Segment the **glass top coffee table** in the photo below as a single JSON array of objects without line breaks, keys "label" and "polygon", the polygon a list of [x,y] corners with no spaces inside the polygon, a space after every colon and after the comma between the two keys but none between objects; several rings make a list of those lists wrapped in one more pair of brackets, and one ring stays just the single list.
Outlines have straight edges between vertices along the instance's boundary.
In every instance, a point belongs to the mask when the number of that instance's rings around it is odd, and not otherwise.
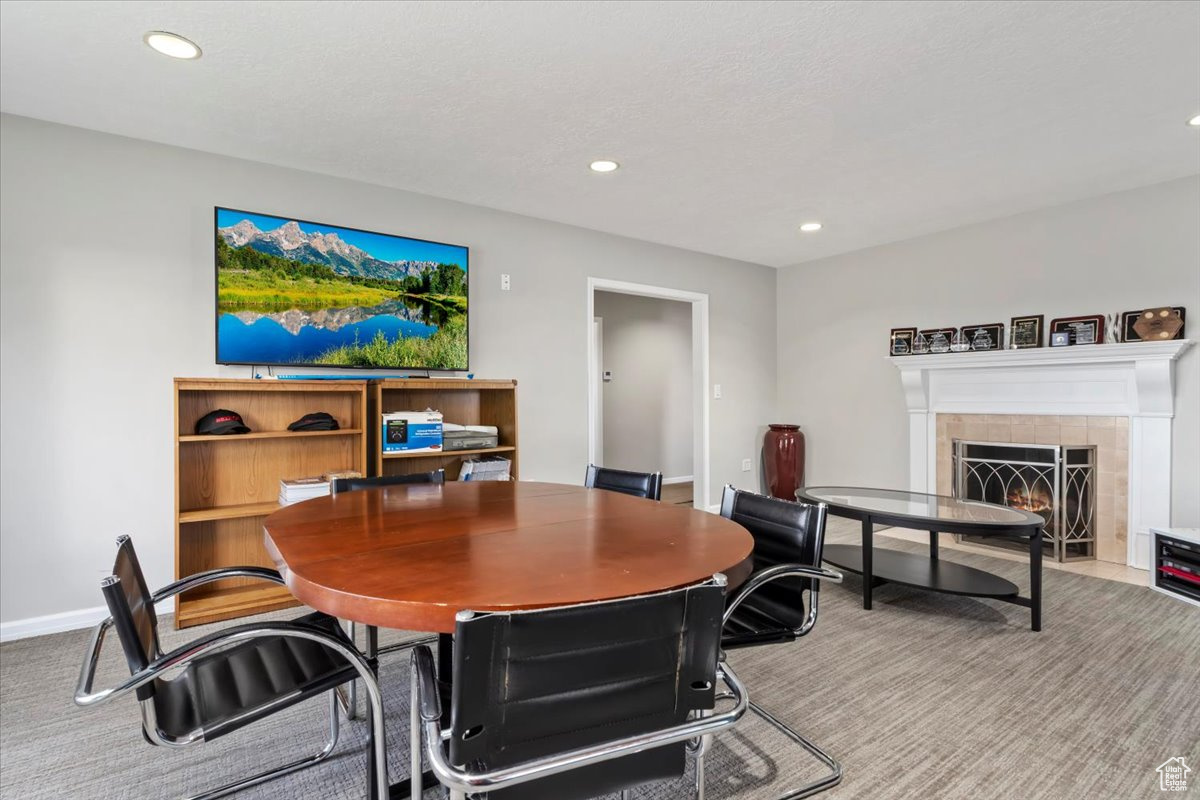
[{"label": "glass top coffee table", "polygon": [[[1034,513],[1004,506],[908,491],[857,487],[802,487],[795,496],[806,503],[826,503],[831,514],[862,521],[862,545],[825,545],[822,559],[837,567],[863,575],[863,609],[871,609],[873,588],[888,582],[942,593],[991,598],[1030,608],[1032,630],[1041,631],[1042,535],[1045,519]],[[1017,585],[986,571],[938,559],[938,532],[1028,539],[1030,562],[1030,597],[1020,597]],[[875,523],[931,532],[928,556],[872,546]]]}]

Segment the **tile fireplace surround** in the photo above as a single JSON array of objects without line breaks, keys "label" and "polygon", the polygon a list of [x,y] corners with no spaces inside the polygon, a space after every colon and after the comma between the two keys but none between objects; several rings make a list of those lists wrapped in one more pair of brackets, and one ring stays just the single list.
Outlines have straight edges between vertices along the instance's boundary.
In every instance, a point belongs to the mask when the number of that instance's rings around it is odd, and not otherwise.
[{"label": "tile fireplace surround", "polygon": [[1149,569],[1150,528],[1170,525],[1174,362],[1193,342],[1178,340],[895,357],[889,358],[899,372],[909,414],[910,489],[949,494],[950,444],[960,431],[965,439],[1058,444],[1097,444],[1098,558]]},{"label": "tile fireplace surround", "polygon": [[1096,559],[1125,565],[1127,560],[1128,480],[1128,462],[1129,417],[1107,416],[1004,415],[936,414],[936,494],[952,495],[952,443],[954,439],[988,442],[1065,445],[1096,445]]}]

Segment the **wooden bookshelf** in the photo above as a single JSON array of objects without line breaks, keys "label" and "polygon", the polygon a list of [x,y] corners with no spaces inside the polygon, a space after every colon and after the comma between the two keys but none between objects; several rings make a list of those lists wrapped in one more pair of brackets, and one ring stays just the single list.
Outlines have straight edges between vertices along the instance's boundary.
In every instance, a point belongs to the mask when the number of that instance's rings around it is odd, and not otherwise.
[{"label": "wooden bookshelf", "polygon": [[[284,381],[241,379],[175,379],[176,532],[176,576],[181,577],[214,568],[239,565],[272,566],[262,541],[262,519],[276,509],[280,480],[350,469],[369,474],[367,451],[367,385],[365,381]],[[216,582],[176,597],[176,627],[202,624],[297,605],[285,587],[242,579]],[[253,432],[239,435],[195,436],[194,423],[210,411],[223,408],[238,412]],[[286,426],[307,413],[326,411],[339,421],[339,431],[290,432]]]},{"label": "wooden bookshelf", "polygon": [[[369,389],[369,417],[372,421],[368,433],[373,475],[407,474],[445,469],[447,480],[457,480],[464,458],[493,454],[511,459],[511,479],[517,480],[519,463],[516,380],[411,379],[373,381]],[[487,449],[424,453],[382,453],[382,413],[399,411],[421,411],[427,408],[441,411],[444,421],[465,425],[489,425],[498,427],[499,447]]]}]

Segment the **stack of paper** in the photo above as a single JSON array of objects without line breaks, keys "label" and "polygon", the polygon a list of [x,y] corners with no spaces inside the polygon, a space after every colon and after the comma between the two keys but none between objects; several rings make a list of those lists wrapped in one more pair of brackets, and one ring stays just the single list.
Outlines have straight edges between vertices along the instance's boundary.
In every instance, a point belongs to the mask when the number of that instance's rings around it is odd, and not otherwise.
[{"label": "stack of paper", "polygon": [[459,477],[459,481],[510,481],[510,474],[511,460],[501,457],[492,457],[490,458],[465,460],[462,465]]},{"label": "stack of paper", "polygon": [[309,477],[305,478],[282,479],[280,482],[279,505],[286,506],[317,497],[328,495],[330,491],[330,481],[323,477]]}]

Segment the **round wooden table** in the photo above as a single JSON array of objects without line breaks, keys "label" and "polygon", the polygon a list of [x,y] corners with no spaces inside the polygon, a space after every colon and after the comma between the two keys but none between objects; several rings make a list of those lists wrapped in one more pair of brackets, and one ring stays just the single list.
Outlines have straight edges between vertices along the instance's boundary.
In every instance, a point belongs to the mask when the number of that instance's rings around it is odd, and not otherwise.
[{"label": "round wooden table", "polygon": [[724,571],[736,586],[747,574],[754,539],[742,526],[710,513],[611,492],[557,484],[526,482],[452,482],[442,485],[414,484],[351,492],[304,502],[276,511],[265,520],[265,543],[293,595],[309,606],[339,618],[390,629],[453,633],[455,615],[459,610],[512,611],[620,598],[691,585]]}]

